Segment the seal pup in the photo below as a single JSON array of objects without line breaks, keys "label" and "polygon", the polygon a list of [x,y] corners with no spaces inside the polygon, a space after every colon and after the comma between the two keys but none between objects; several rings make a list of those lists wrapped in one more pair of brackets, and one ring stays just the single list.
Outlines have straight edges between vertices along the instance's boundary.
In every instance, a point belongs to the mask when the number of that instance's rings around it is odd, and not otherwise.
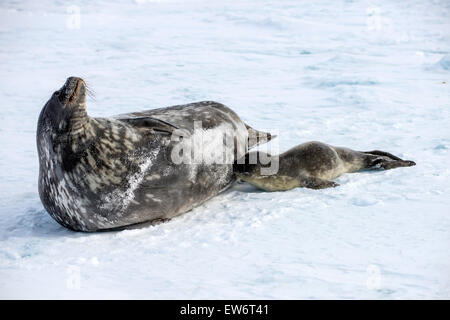
[{"label": "seal pup", "polygon": [[[132,227],[145,223],[164,221],[190,210],[224,190],[234,182],[233,162],[247,153],[247,149],[271,139],[270,135],[259,132],[244,123],[231,109],[217,102],[207,101],[120,115],[112,118],[97,118],[89,117],[86,110],[86,83],[80,78],[70,76],[60,90],[55,91],[40,113],[37,129],[37,146],[39,158],[39,195],[46,210],[60,224],[72,230],[85,231],[113,230]],[[230,157],[230,161],[216,162],[206,161],[201,156],[199,161],[174,161],[174,155],[182,159],[191,153],[190,149],[177,148],[181,145],[195,145],[207,148],[203,155],[220,147]],[[233,143],[224,144],[225,132],[231,132]],[[248,135],[256,135],[263,137],[256,142],[248,141]],[[197,123],[201,123],[200,129],[196,131]]]},{"label": "seal pup", "polygon": [[[260,189],[267,191],[284,191],[299,187],[303,187],[315,189],[320,189],[339,186],[339,184],[331,180],[335,179],[345,173],[356,172],[365,169],[383,169],[387,170],[393,168],[414,166],[415,162],[408,160],[403,160],[387,152],[377,150],[365,152],[355,151],[347,148],[330,146],[324,143],[312,141],[299,145],[277,156],[271,156],[265,153],[259,152],[253,152],[246,155],[245,160],[235,164],[235,168],[236,174],[240,179],[249,183]],[[261,174],[262,165],[258,161],[262,157],[269,158],[273,161],[278,161],[278,171],[273,174]],[[256,161],[250,161],[253,157]]]}]

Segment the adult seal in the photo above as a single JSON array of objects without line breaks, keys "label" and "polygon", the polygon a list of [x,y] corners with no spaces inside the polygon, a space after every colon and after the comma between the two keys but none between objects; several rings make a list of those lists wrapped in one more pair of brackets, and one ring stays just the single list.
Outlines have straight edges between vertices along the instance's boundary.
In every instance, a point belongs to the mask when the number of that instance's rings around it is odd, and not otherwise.
[{"label": "adult seal", "polygon": [[[386,170],[396,168],[414,166],[415,162],[408,160],[404,160],[388,152],[376,150],[366,152],[356,151],[348,148],[332,146],[321,142],[312,141],[297,146],[279,155],[271,156],[262,152],[253,152],[246,154],[241,163],[235,165],[236,175],[241,179],[264,191],[284,191],[299,187],[303,187],[315,189],[321,189],[339,186],[333,180],[345,173],[354,172],[366,169],[382,169]],[[276,169],[272,172],[262,164],[261,158],[270,159],[272,163],[277,163]]]},{"label": "adult seal", "polygon": [[[86,232],[128,228],[143,224],[169,219],[192,209],[230,186],[236,178],[233,172],[233,162],[247,153],[247,149],[270,139],[270,135],[258,132],[247,125],[230,109],[219,103],[208,101],[132,113],[109,118],[99,118],[89,117],[86,111],[86,84],[81,78],[69,77],[60,90],[54,92],[40,113],[37,130],[37,145],[39,157],[39,194],[44,207],[55,220],[69,229]],[[218,151],[225,156],[219,161],[209,161],[207,155]],[[261,136],[258,140],[248,138],[255,135]]]}]

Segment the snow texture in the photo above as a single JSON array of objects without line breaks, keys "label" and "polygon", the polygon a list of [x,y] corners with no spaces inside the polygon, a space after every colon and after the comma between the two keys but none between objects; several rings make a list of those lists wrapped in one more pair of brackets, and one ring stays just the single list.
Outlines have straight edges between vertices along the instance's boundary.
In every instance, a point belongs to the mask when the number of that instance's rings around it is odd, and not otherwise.
[{"label": "snow texture", "polygon": [[[111,3],[104,1],[1,1],[0,7],[0,298],[239,298],[288,298],[377,299],[450,298],[450,77],[450,1],[267,1],[122,0]],[[192,211],[166,223],[137,230],[94,234],[74,233],[58,225],[44,210],[37,193],[38,163],[35,136],[38,114],[52,92],[61,87],[68,76],[82,76],[97,94],[86,102],[90,116],[105,116],[204,100],[216,100],[230,107],[255,129],[280,132],[276,142],[281,151],[312,139],[365,151],[380,149],[417,162],[417,167],[347,174],[337,179],[338,188],[319,190],[299,189],[276,193],[261,192],[247,184],[239,184]]]}]

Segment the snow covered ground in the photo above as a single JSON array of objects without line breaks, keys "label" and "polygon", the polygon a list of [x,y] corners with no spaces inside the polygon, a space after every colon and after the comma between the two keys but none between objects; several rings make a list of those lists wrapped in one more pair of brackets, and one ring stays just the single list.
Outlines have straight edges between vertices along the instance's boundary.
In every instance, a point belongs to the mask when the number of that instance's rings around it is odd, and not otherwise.
[{"label": "snow covered ground", "polygon": [[[450,298],[450,18],[450,1],[268,1],[123,0],[110,3],[103,1],[0,1],[0,298],[325,298],[353,299]],[[231,106],[247,123],[261,130],[279,130],[278,145],[281,151],[311,139],[361,150],[381,149],[418,162],[415,167],[384,171],[347,174],[337,180],[341,187],[325,190],[297,189],[282,193],[264,193],[246,184],[239,184],[200,207],[168,223],[139,230],[93,234],[73,233],[56,224],[44,210],[37,194],[38,159],[35,144],[35,130],[39,112],[51,93],[71,75],[84,77],[96,93],[96,100],[88,100],[88,112],[93,116],[104,116],[202,100],[215,100]]]}]

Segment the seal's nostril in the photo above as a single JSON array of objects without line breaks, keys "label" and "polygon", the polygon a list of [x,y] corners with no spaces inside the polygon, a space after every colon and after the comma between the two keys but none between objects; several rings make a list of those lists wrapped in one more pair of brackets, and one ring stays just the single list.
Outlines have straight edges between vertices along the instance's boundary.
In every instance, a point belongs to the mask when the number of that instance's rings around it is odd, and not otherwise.
[{"label": "seal's nostril", "polygon": [[77,77],[68,77],[66,81],[66,85],[68,85],[75,86],[79,81],[83,82],[85,81],[81,78]]},{"label": "seal's nostril", "polygon": [[82,88],[83,90],[85,84],[83,79],[76,77],[69,77],[66,81],[62,88],[59,90],[58,97],[61,103],[66,104],[66,103],[70,103],[77,99],[81,92],[82,93],[83,93]]}]

